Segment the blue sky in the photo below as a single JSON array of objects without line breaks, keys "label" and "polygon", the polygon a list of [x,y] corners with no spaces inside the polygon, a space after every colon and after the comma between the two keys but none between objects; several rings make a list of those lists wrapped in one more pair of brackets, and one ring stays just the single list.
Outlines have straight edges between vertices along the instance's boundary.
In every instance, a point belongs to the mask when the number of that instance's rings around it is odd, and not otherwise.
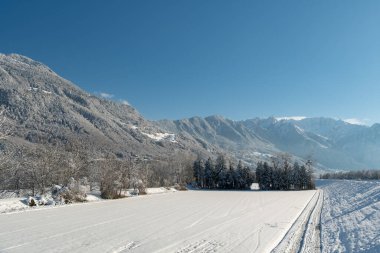
[{"label": "blue sky", "polygon": [[324,116],[363,121],[367,123],[380,122],[380,1],[337,0],[269,1],[176,0],[148,1],[58,1],[0,0],[0,53],[19,53],[45,63],[58,73],[89,92],[112,94],[113,100],[127,100],[148,119],[172,119],[219,114],[235,120],[257,117],[282,116]]}]

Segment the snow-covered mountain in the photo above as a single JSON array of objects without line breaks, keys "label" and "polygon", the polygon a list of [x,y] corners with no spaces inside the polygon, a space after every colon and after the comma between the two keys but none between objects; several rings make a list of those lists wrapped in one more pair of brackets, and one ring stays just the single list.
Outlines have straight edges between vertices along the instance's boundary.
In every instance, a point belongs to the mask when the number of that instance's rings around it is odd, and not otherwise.
[{"label": "snow-covered mountain", "polygon": [[161,158],[168,157],[174,152],[180,151],[187,152],[208,153],[199,143],[184,138],[180,135],[176,135],[163,131],[145,119],[132,107],[126,104],[115,102],[92,95],[82,90],[70,82],[59,76],[46,66],[27,57],[15,54],[8,55],[0,54],[0,106],[6,109],[7,124],[11,127],[12,135],[8,139],[11,143],[30,147],[43,146],[50,143],[74,143],[85,147],[96,156],[107,153],[113,153],[119,156],[139,156],[147,158]]},{"label": "snow-covered mountain", "polygon": [[221,116],[199,117],[172,121],[164,120],[155,122],[146,120],[130,105],[116,102],[95,96],[84,91],[55,73],[48,67],[27,57],[15,54],[8,55],[0,54],[0,106],[6,109],[7,124],[12,127],[12,136],[8,139],[11,143],[28,147],[41,146],[51,143],[80,143],[96,156],[102,153],[113,153],[119,156],[139,156],[147,158],[169,158],[174,152],[185,152],[208,157],[222,152],[251,164],[264,160],[269,160],[272,156],[285,152],[293,155],[296,160],[313,159],[319,168],[346,169],[380,168],[380,124],[376,124],[371,127],[351,124],[343,121],[329,118],[284,117],[280,118],[257,118],[241,121],[232,121]]},{"label": "snow-covered mountain", "polygon": [[232,121],[219,116],[212,116],[205,118],[195,118],[172,121],[163,120],[157,123],[162,128],[177,133],[187,134],[188,138],[192,137],[206,147],[210,144],[233,153],[240,159],[253,163],[258,160],[265,159],[282,152],[286,152],[302,160],[312,159],[321,168],[344,169],[380,168],[380,125],[376,124],[371,127],[351,124],[343,121],[330,118],[306,118],[302,117],[292,118],[270,118],[264,119],[258,118],[241,121]]}]

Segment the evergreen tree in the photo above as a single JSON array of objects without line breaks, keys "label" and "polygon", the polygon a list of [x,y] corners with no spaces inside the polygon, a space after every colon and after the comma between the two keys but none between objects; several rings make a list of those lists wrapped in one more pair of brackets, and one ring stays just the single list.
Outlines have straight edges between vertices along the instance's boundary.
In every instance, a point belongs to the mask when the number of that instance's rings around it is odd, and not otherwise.
[{"label": "evergreen tree", "polygon": [[230,164],[229,169],[226,174],[225,185],[227,189],[235,189],[235,172],[232,164]]},{"label": "evergreen tree", "polygon": [[212,175],[213,187],[218,187],[219,175],[222,171],[224,173],[222,174],[227,174],[226,171],[227,170],[225,158],[223,155],[219,155],[216,160],[216,162],[213,172],[212,170]]},{"label": "evergreen tree", "polygon": [[263,164],[264,163],[260,162],[257,164],[256,171],[256,179],[260,189],[264,189],[263,178],[264,180],[264,171]]},{"label": "evergreen tree", "polygon": [[208,159],[205,164],[204,182],[204,187],[207,188],[213,188],[213,173],[215,169],[214,163],[213,162],[211,158],[208,158]]},{"label": "evergreen tree", "polygon": [[204,163],[202,159],[199,159],[195,161],[193,166],[194,176],[197,186],[203,188],[206,186],[204,185],[205,179],[205,167]]},{"label": "evergreen tree", "polygon": [[272,186],[272,174],[273,168],[269,166],[270,165],[266,162],[264,162],[263,167],[263,173],[262,177],[263,183],[263,190],[271,190]]},{"label": "evergreen tree", "polygon": [[[256,175],[257,181],[261,190],[292,190],[290,189],[300,190],[315,189],[313,178],[313,172],[312,168],[311,163],[307,163],[301,167],[296,161],[293,168],[288,160],[283,160],[282,163],[273,162],[271,167],[268,163],[258,163],[256,170]],[[249,178],[247,175],[243,178]]]}]

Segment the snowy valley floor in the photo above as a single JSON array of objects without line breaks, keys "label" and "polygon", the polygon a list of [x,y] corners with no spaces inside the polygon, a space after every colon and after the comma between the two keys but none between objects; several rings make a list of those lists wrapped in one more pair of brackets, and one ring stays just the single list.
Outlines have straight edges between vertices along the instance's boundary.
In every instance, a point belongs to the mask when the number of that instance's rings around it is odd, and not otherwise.
[{"label": "snowy valley floor", "polygon": [[321,218],[322,238],[322,252],[359,252],[376,253],[380,252],[380,181],[345,181],[322,180],[318,182],[324,193],[324,200]]},{"label": "snowy valley floor", "polygon": [[286,192],[234,191],[189,191],[163,194],[109,201],[102,201],[79,205],[75,205],[0,215],[0,252],[181,252],[269,252],[279,243],[297,218],[316,195],[316,191]]}]

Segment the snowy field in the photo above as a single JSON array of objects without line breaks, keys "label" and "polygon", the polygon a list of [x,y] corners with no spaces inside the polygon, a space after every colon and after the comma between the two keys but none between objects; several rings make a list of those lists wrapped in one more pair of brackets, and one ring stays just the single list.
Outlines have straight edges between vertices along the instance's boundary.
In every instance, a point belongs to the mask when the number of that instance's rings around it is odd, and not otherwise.
[{"label": "snowy field", "polygon": [[303,211],[312,198],[316,196],[316,191],[284,192],[236,191],[189,191],[144,196],[140,197],[65,206],[56,208],[50,208],[0,215],[0,252],[174,252],[270,252],[282,239],[297,218]]},{"label": "snowy field", "polygon": [[380,181],[346,181],[320,180],[318,183],[323,190],[324,194],[324,200],[321,218],[322,226],[322,246],[323,252],[371,252],[376,253],[380,252]]}]

